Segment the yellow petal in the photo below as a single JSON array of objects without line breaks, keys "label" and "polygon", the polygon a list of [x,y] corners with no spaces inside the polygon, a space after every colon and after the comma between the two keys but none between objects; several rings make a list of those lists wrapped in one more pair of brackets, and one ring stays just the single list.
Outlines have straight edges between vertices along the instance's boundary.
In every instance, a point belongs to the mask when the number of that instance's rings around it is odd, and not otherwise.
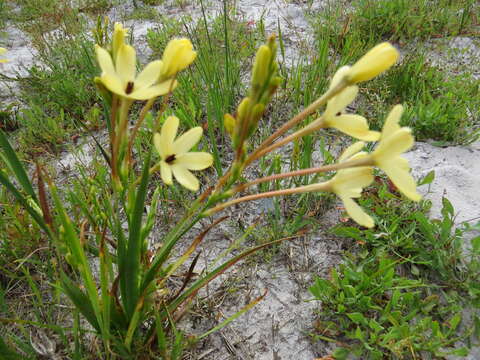
[{"label": "yellow petal", "polygon": [[365,142],[361,141],[357,142],[356,142],[345,149],[341,155],[338,160],[341,162],[345,161],[349,159],[361,150],[362,150],[365,145]]},{"label": "yellow petal", "polygon": [[103,73],[112,76],[116,76],[116,72],[113,63],[112,59],[109,53],[104,49],[98,45],[95,46],[96,57],[101,69]]},{"label": "yellow petal", "polygon": [[0,55],[2,55],[6,53],[7,51],[5,48],[1,47],[0,48]]},{"label": "yellow petal", "polygon": [[164,95],[169,92],[170,88],[170,84],[168,84],[166,82],[159,84],[148,87],[134,91],[126,97],[137,100],[145,100],[154,98],[159,96]]},{"label": "yellow petal", "polygon": [[197,178],[187,169],[184,167],[180,165],[172,165],[171,168],[176,180],[183,186],[188,189],[192,191],[197,191],[199,188],[199,182]]},{"label": "yellow petal", "polygon": [[202,170],[209,167],[213,164],[213,157],[211,154],[204,152],[190,152],[177,156],[176,159],[175,164],[181,165],[190,170]]},{"label": "yellow petal", "polygon": [[387,166],[383,166],[382,169],[402,194],[414,201],[418,201],[421,199],[421,195],[416,191],[416,183],[415,181],[408,171],[404,169],[402,164],[400,164],[395,161],[391,161]]},{"label": "yellow petal", "polygon": [[408,150],[412,147],[414,143],[414,139],[411,133],[411,129],[404,127],[402,128],[386,138],[381,140],[378,146],[372,154],[374,160],[379,167],[383,167],[386,162],[387,164],[393,158]]},{"label": "yellow petal", "polygon": [[343,78],[345,78],[349,72],[350,70],[350,66],[344,66],[340,68],[339,68],[333,77],[331,81],[331,83],[329,89],[331,89],[338,85]]},{"label": "yellow petal", "polygon": [[397,60],[399,56],[399,52],[387,41],[376,46],[369,51],[352,66],[347,76],[350,83],[356,83],[369,80],[383,72],[392,66]]},{"label": "yellow petal", "polygon": [[337,173],[331,180],[333,191],[339,196],[357,197],[360,195],[361,189],[369,185],[373,182],[373,174],[371,167],[356,167],[340,170]]},{"label": "yellow petal", "polygon": [[125,38],[127,34],[128,30],[129,29],[123,28],[122,24],[117,22],[114,26],[114,32],[112,38],[112,50],[113,58],[116,59],[116,55],[118,54],[118,50],[125,44]]},{"label": "yellow petal", "polygon": [[150,62],[135,79],[135,89],[139,90],[144,88],[149,87],[155,83],[160,73],[162,66],[162,61],[156,60],[157,61]]},{"label": "yellow petal", "polygon": [[382,129],[382,138],[386,138],[386,137],[390,136],[400,129],[399,121],[400,121],[403,112],[403,108],[402,105],[396,105],[390,112],[388,115],[384,125]]},{"label": "yellow petal", "polygon": [[346,197],[340,197],[343,203],[348,214],[354,221],[360,225],[371,229],[374,225],[374,221],[355,201],[350,198]]},{"label": "yellow petal", "polygon": [[170,185],[173,183],[172,178],[172,170],[170,166],[164,161],[161,161],[160,163],[161,177],[163,181],[166,185]]},{"label": "yellow petal", "polygon": [[349,86],[342,91],[334,97],[327,103],[327,107],[325,111],[325,116],[327,119],[327,121],[330,121],[330,117],[334,117],[337,113],[341,112],[354,100],[358,93],[358,86]]},{"label": "yellow petal", "polygon": [[120,78],[115,74],[111,75],[109,74],[105,74],[100,77],[100,80],[105,87],[112,92],[118,95],[122,96],[126,96],[122,82]]},{"label": "yellow petal", "polygon": [[173,144],[173,150],[175,154],[179,155],[187,153],[196,143],[200,140],[204,130],[200,127],[196,127],[189,130],[175,140]]},{"label": "yellow petal", "polygon": [[125,86],[129,82],[134,82],[135,78],[136,70],[136,54],[135,50],[131,45],[124,45],[120,47],[117,54],[116,63],[116,71],[118,75],[122,80]]},{"label": "yellow petal", "polygon": [[380,133],[376,131],[370,131],[367,121],[365,118],[359,115],[347,114],[344,115],[336,116],[329,122],[329,126],[335,128],[344,133],[358,139],[368,141],[377,141],[380,137]]},{"label": "yellow petal", "polygon": [[169,116],[166,120],[162,127],[160,134],[159,143],[159,147],[160,151],[159,152],[164,161],[168,156],[176,154],[174,151],[173,146],[174,140],[176,136],[179,124],[179,119],[174,116]]}]

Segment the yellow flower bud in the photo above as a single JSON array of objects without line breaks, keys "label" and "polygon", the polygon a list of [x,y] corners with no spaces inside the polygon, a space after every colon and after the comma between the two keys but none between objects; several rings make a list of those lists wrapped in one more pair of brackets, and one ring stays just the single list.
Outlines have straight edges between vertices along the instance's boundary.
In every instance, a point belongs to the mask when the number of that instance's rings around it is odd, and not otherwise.
[{"label": "yellow flower bud", "polygon": [[387,41],[376,46],[369,51],[354,64],[346,75],[346,78],[349,83],[356,83],[370,80],[383,72],[395,64],[399,56],[399,52]]},{"label": "yellow flower bud", "polygon": [[228,133],[232,138],[234,134],[236,121],[234,117],[228,113],[224,115],[224,126],[227,133]]},{"label": "yellow flower bud", "polygon": [[251,100],[249,97],[245,97],[239,105],[237,109],[237,113],[238,113],[237,119],[244,120],[247,115],[251,105]]},{"label": "yellow flower bud", "polygon": [[161,74],[161,79],[166,79],[170,78],[174,76],[180,71],[186,68],[193,62],[197,55],[196,51],[193,51],[193,46],[191,42],[185,38],[180,39],[174,39],[169,42],[166,47],[164,51],[162,59],[163,63]]},{"label": "yellow flower bud", "polygon": [[255,88],[255,86],[262,86],[265,82],[268,76],[270,71],[269,67],[271,59],[271,51],[269,47],[263,44],[258,50],[256,55],[252,73],[252,84]]}]

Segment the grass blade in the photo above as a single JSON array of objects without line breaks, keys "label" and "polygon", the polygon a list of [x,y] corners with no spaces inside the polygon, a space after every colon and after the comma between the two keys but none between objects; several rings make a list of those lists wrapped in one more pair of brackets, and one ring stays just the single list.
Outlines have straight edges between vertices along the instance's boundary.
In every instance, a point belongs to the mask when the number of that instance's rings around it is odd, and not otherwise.
[{"label": "grass blade", "polygon": [[26,173],[24,168],[10,144],[4,132],[0,129],[0,146],[3,151],[2,157],[16,177],[22,188],[34,201],[38,203],[38,200],[35,193],[32,185]]}]

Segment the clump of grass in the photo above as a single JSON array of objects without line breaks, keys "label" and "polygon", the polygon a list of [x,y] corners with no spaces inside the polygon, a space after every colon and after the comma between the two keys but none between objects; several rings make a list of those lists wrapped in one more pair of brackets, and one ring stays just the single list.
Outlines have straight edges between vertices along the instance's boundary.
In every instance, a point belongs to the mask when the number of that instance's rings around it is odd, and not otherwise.
[{"label": "clump of grass", "polygon": [[316,22],[316,28],[318,33],[328,32],[341,47],[354,45],[368,47],[380,41],[405,41],[417,38],[424,39],[435,37],[453,36],[463,34],[469,34],[478,20],[475,14],[475,1],[471,0],[459,1],[441,0],[434,3],[427,0],[414,1],[410,0],[358,0],[352,3],[352,10],[345,11],[338,5],[330,7]]},{"label": "clump of grass", "polygon": [[98,72],[94,59],[92,42],[80,36],[75,38],[66,37],[50,42],[45,42],[45,48],[40,51],[40,58],[45,65],[30,67],[28,76],[20,80],[22,100],[26,103],[26,107],[19,116],[19,124],[22,128],[21,142],[34,148],[38,143],[57,148],[74,129],[96,126],[96,124],[85,124],[86,115],[94,106],[98,99],[91,80]]}]

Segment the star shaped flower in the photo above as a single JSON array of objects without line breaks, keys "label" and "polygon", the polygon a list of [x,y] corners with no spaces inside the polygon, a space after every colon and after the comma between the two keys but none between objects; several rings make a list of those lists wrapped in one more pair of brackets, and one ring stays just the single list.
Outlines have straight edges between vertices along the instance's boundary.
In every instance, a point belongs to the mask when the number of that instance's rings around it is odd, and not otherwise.
[{"label": "star shaped flower", "polygon": [[384,171],[401,193],[402,193],[410,199],[418,202],[421,198],[416,189],[416,183],[410,173],[410,169],[408,161],[400,156],[404,152],[410,149],[414,143],[414,138],[411,133],[411,129],[407,127],[400,127],[399,123],[403,110],[402,105],[396,105],[389,114],[383,127],[380,141],[375,151],[371,154],[374,164]]},{"label": "star shaped flower", "polygon": [[132,46],[121,43],[116,51],[115,65],[109,52],[96,44],[96,52],[97,60],[101,68],[102,72],[100,80],[105,87],[112,92],[124,98],[135,100],[147,100],[162,95],[166,94],[176,86],[176,80],[172,85],[172,80],[167,80],[160,83],[157,82],[163,65],[162,61],[158,60],[152,62],[147,65],[140,74],[136,75],[136,54],[135,50]]},{"label": "star shaped flower", "polygon": [[154,135],[154,145],[161,157],[160,165],[161,177],[165,184],[170,185],[173,183],[172,178],[172,174],[181,185],[190,190],[195,191],[199,190],[199,180],[192,174],[190,170],[202,170],[212,165],[213,159],[211,154],[204,152],[188,152],[200,139],[203,133],[203,129],[199,127],[192,128],[175,140],[179,124],[179,118],[170,115],[165,122],[160,132]]}]

